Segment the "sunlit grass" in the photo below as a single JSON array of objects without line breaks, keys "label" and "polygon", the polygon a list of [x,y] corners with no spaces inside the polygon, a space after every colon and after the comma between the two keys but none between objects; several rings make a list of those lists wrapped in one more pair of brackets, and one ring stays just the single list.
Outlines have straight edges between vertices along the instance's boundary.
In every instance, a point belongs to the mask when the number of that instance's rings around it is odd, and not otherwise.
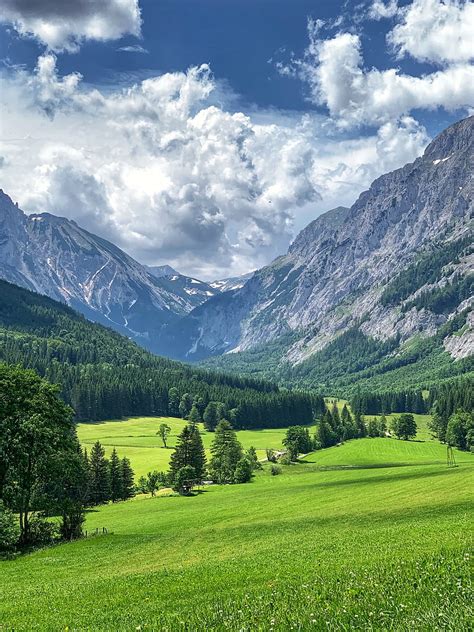
[{"label": "sunlit grass", "polygon": [[138,498],[128,502],[108,505],[88,514],[87,529],[106,526],[110,534],[44,550],[0,565],[0,619],[5,630],[186,630],[467,630],[472,622],[472,594],[469,583],[471,538],[473,527],[474,454],[456,452],[458,468],[445,466],[445,447],[435,442],[406,442],[393,439],[363,439],[311,454],[301,464],[283,467],[281,476],[272,477],[266,468],[250,485],[212,487],[193,497]]},{"label": "sunlit grass", "polygon": [[[172,450],[176,443],[177,437],[186,423],[184,420],[170,417],[133,417],[133,418],[95,423],[84,423],[78,424],[78,435],[83,446],[90,449],[93,443],[98,440],[102,443],[108,456],[115,446],[119,456],[126,456],[130,459],[137,478],[150,470],[167,471]],[[286,430],[282,429],[248,430],[238,431],[238,439],[246,449],[251,446],[256,448],[259,458],[264,458],[266,448],[281,449]],[[164,449],[161,438],[156,434],[161,423],[166,423],[172,428],[168,441],[168,449]],[[203,425],[199,424],[204,445],[209,457],[209,451],[214,435],[204,429]]]}]

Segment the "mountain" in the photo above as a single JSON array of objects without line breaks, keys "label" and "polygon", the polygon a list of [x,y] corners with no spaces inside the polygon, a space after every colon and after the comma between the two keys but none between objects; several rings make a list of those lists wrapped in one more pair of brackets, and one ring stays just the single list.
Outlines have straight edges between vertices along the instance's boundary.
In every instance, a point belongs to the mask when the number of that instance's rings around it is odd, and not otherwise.
[{"label": "mountain", "polygon": [[161,278],[167,276],[180,275],[175,269],[170,266],[165,264],[166,265],[154,266],[144,266],[151,274],[157,278]]},{"label": "mountain", "polygon": [[226,278],[219,280],[214,281],[209,283],[211,287],[220,292],[223,292],[240,289],[253,275],[254,271],[238,276]]},{"label": "mountain", "polygon": [[232,418],[235,427],[285,426],[289,423],[311,423],[316,406],[320,413],[325,404],[321,399],[307,394],[282,390],[274,384],[260,380],[229,375],[186,365],[154,355],[120,334],[99,324],[91,322],[65,304],[12,284],[0,280],[0,361],[34,369],[51,381],[61,386],[61,396],[75,408],[77,420],[95,421],[134,415],[166,415],[179,416],[179,404],[183,395],[189,394],[202,414],[209,401],[222,402]]},{"label": "mountain", "polygon": [[[364,192],[350,209],[339,207],[317,218],[298,235],[286,254],[255,273],[242,288],[215,296],[167,329],[163,348],[176,357],[197,360],[227,354],[213,363],[242,371],[246,362],[239,352],[250,352],[275,374],[298,374],[302,366],[309,373],[314,363],[323,362],[318,355],[345,334],[345,350],[350,340],[385,349],[378,357],[379,363],[388,357],[401,356],[419,340],[433,338],[462,312],[460,330],[449,333],[439,343],[448,355],[458,358],[471,356],[474,348],[472,303],[473,299],[473,157],[474,117],[469,117],[444,130],[416,161],[375,180],[368,191]],[[258,370],[258,363],[250,368]]]},{"label": "mountain", "polygon": [[90,319],[112,327],[154,351],[163,326],[177,320],[218,291],[205,283],[181,275],[169,266],[146,267],[142,265],[111,243],[81,228],[73,221],[46,213],[28,216],[0,189],[0,278],[64,302],[78,310]]}]

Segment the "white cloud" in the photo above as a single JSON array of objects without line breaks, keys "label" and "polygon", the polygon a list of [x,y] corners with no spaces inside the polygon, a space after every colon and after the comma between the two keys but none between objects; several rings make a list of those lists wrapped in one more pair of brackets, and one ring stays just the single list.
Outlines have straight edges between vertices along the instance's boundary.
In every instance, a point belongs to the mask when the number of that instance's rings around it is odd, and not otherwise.
[{"label": "white cloud", "polygon": [[20,35],[35,38],[52,50],[58,52],[63,51],[76,52],[83,40],[93,40],[104,41],[117,39],[127,34],[139,36],[141,24],[140,11],[137,0],[101,0],[97,1],[83,0],[3,0],[0,21],[7,23],[11,23]]},{"label": "white cloud", "polygon": [[450,110],[469,107],[474,101],[474,68],[470,65],[461,63],[450,66],[445,69],[418,77],[404,74],[393,68],[381,71],[375,68],[367,70],[363,67],[360,36],[350,33],[341,33],[330,39],[319,40],[313,31],[309,29],[310,41],[304,60],[296,62],[300,75],[309,84],[311,101],[327,107],[331,116],[340,127],[348,128],[360,125],[380,125],[409,113],[415,109],[434,109],[441,107]]},{"label": "white cloud", "polygon": [[457,62],[466,62],[474,58],[474,2],[453,0],[414,0],[411,4],[399,10],[400,23],[395,26],[387,38],[389,42],[400,57],[408,55],[419,61],[435,62],[441,64]]},{"label": "white cloud", "polygon": [[135,53],[145,54],[149,54],[149,51],[142,46],[137,44],[136,45],[132,45],[120,47],[117,50],[120,52]]},{"label": "white cloud", "polygon": [[378,20],[385,18],[392,18],[397,14],[398,10],[398,5],[397,0],[389,0],[387,3],[382,0],[374,0],[369,10],[369,14],[368,14],[371,19]]},{"label": "white cloud", "polygon": [[7,158],[2,173],[2,187],[29,212],[46,211],[70,217],[89,230],[114,241],[138,259],[150,264],[169,263],[185,272],[210,278],[244,272],[267,263],[285,250],[294,232],[321,211],[344,202],[349,204],[378,175],[418,156],[427,140],[424,130],[411,119],[382,127],[378,134],[350,141],[336,133],[328,137],[325,118],[317,115],[280,115],[271,111],[248,114],[229,111],[217,105],[218,86],[207,66],[191,69],[186,73],[169,73],[145,80],[128,88],[105,93],[82,85],[80,75],[58,76],[52,53],[41,57],[33,77],[24,72],[4,80],[1,155]]}]

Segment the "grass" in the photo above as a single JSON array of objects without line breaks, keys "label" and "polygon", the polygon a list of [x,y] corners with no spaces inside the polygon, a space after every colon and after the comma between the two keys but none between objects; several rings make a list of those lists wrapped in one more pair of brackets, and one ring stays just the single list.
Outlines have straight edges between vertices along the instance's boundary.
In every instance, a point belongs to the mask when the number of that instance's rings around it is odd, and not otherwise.
[{"label": "grass", "polygon": [[[168,471],[169,460],[178,435],[183,428],[186,422],[181,419],[166,417],[134,417],[129,419],[90,423],[84,423],[78,424],[78,433],[81,443],[89,449],[95,441],[99,440],[109,454],[115,446],[119,456],[127,456],[131,461],[137,478],[151,470]],[[286,432],[286,428],[281,429],[243,430],[238,432],[238,437],[244,448],[255,446],[259,458],[264,458],[266,448],[278,449],[282,447],[282,441]],[[172,429],[168,441],[168,449],[164,449],[160,437],[156,435],[160,423],[167,423]],[[202,437],[208,456],[214,434],[208,432],[199,424]]]},{"label": "grass", "polygon": [[409,442],[383,438],[359,440],[308,455],[301,464],[283,467],[282,475],[271,477],[267,468],[248,485],[213,486],[192,497],[139,498],[123,503],[112,504],[88,513],[87,529],[105,526],[112,533],[47,549],[0,564],[0,630],[115,630],[205,631],[214,630],[446,630],[459,631],[472,629],[473,616],[470,561],[473,526],[474,455],[456,451],[458,468],[446,468],[444,446],[435,442]]}]

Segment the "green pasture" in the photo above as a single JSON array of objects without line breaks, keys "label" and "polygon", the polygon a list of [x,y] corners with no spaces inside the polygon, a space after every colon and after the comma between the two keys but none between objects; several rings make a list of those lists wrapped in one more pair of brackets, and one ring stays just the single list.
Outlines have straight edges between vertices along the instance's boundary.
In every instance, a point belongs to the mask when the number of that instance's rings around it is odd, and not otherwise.
[{"label": "green pasture", "polygon": [[[84,447],[90,448],[95,441],[99,440],[104,447],[108,456],[115,446],[119,456],[127,456],[131,461],[137,478],[151,470],[168,471],[169,460],[178,435],[186,423],[183,419],[167,417],[134,417],[129,419],[89,423],[82,423],[78,425],[78,432],[79,438]],[[238,437],[245,449],[251,446],[256,448],[259,458],[264,458],[266,448],[280,449],[286,432],[286,428],[281,429],[247,430],[238,431]],[[161,423],[166,423],[172,428],[168,441],[168,449],[164,449],[161,438],[156,434]],[[214,434],[206,431],[200,423],[199,425],[204,445],[209,456],[209,451]]]},{"label": "green pasture", "polygon": [[[457,468],[447,468],[445,460],[446,447],[438,443],[381,438],[356,440],[308,455],[299,465],[283,466],[281,476],[271,476],[267,465],[249,485],[211,486],[191,497],[139,497],[130,501],[104,506],[88,513],[87,530],[106,527],[110,534],[49,548],[0,564],[0,630],[30,631],[35,630],[186,631],[355,630],[472,630],[474,601],[471,587],[474,480],[474,455],[456,451]],[[117,438],[127,439],[127,425],[117,421]],[[80,429],[83,442],[89,430]],[[149,454],[162,450],[148,446]]]}]

